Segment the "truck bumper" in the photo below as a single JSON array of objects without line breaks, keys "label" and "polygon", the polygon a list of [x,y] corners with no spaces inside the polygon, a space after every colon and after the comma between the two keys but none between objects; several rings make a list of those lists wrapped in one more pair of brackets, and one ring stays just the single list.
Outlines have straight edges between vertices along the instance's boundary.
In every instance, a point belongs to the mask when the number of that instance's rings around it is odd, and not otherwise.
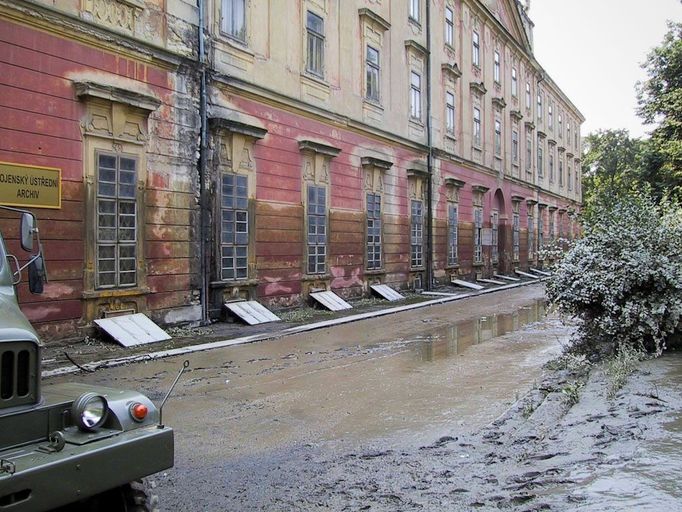
[{"label": "truck bumper", "polygon": [[48,443],[36,444],[0,453],[0,458],[11,463],[15,474],[0,473],[0,512],[42,512],[87,498],[166,469],[173,466],[174,450],[173,430],[169,428],[158,429],[155,425],[130,431],[81,445],[68,444],[59,452],[46,453],[38,448]]}]

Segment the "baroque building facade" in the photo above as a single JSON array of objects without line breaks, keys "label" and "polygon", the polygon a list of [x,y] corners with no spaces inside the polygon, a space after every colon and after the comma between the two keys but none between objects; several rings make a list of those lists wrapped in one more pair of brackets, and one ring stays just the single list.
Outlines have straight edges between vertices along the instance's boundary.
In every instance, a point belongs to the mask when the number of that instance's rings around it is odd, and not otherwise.
[{"label": "baroque building facade", "polygon": [[202,4],[181,0],[83,0],[0,2],[4,51],[0,55],[4,96],[0,161],[61,169],[61,208],[38,210],[52,280],[44,297],[31,297],[20,287],[22,303],[32,320],[53,337],[89,327],[94,318],[125,311],[145,312],[162,324],[220,318],[225,301],[247,297],[278,308],[305,302],[312,291],[329,289],[347,298],[367,294],[372,283],[419,290],[456,278],[472,279],[539,265],[538,248],[551,239],[575,236],[581,200],[580,165],[580,126],[585,118],[535,60],[528,6],[513,0],[205,0]]}]

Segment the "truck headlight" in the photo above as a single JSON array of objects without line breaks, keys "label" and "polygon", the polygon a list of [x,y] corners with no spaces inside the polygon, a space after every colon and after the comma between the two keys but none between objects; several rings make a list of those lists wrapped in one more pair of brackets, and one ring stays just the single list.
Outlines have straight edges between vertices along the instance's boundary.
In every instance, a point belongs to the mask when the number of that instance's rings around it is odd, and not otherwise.
[{"label": "truck headlight", "polygon": [[106,399],[102,396],[92,392],[88,392],[83,394],[73,402],[71,410],[73,419],[80,429],[87,431],[93,431],[102,426],[107,417],[108,407]]}]

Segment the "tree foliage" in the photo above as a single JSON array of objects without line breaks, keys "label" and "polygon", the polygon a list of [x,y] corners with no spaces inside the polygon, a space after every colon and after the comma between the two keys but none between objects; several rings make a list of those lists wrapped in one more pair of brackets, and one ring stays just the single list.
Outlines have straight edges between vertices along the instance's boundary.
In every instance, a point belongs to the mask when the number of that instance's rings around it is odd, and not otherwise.
[{"label": "tree foliage", "polygon": [[651,184],[652,189],[657,196],[670,195],[682,198],[682,23],[668,22],[668,30],[661,45],[651,50],[643,67],[647,74],[648,79],[637,85],[638,101],[638,113],[646,123],[656,125],[643,149],[642,158],[641,179]]},{"label": "tree foliage", "polygon": [[557,306],[560,312],[577,318],[579,322],[579,336],[586,343],[612,342],[642,348],[660,354],[669,337],[682,330],[682,209],[677,203],[664,199],[657,203],[649,194],[631,194],[618,198],[600,196],[595,198],[590,217],[584,227],[584,236],[573,245],[556,267],[547,287],[548,298]]}]

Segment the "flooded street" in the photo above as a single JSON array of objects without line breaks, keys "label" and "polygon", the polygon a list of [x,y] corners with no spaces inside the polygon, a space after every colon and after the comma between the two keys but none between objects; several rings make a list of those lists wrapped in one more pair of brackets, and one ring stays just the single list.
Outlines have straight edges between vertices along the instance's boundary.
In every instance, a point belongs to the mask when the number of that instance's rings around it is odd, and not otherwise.
[{"label": "flooded street", "polygon": [[[682,495],[676,475],[682,467],[682,421],[666,403],[680,403],[681,357],[656,360],[612,402],[606,399],[604,372],[594,371],[580,389],[580,401],[571,407],[566,405],[566,390],[574,386],[570,372],[542,372],[542,365],[560,353],[572,330],[545,313],[542,285],[533,285],[261,342],[196,353],[188,357],[191,366],[164,411],[164,421],[176,430],[176,467],[155,477],[164,510],[212,511],[275,510],[496,510],[500,508],[519,510],[675,510]],[[185,358],[171,358],[78,375],[78,380],[140,390],[159,402]]]}]

